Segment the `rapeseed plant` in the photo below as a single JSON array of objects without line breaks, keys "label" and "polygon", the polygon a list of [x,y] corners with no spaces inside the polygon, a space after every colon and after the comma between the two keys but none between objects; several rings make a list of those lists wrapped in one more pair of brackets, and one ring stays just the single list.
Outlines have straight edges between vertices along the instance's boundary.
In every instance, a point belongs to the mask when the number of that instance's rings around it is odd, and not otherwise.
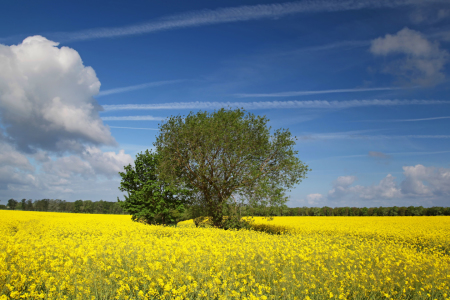
[{"label": "rapeseed plant", "polygon": [[92,215],[11,211],[0,211],[0,299],[243,299],[449,299],[450,275],[450,217],[277,217],[272,221],[256,218],[255,225],[284,229],[276,235],[252,230],[233,231],[210,228],[196,228],[192,221],[181,222],[177,228],[141,224],[130,220],[130,216],[116,215]]}]

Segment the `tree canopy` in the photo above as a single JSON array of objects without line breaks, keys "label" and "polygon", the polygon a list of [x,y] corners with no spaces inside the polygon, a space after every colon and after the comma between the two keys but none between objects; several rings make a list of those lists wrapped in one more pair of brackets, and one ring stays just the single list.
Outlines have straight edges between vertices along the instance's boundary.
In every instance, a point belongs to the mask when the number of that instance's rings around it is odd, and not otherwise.
[{"label": "tree canopy", "polygon": [[287,200],[284,191],[299,183],[306,175],[309,170],[297,157],[298,152],[294,150],[295,140],[288,129],[278,129],[271,134],[271,127],[266,126],[269,120],[264,116],[256,116],[241,109],[222,109],[211,113],[206,112],[190,113],[187,117],[173,116],[160,125],[160,133],[154,145],[160,158],[158,169],[159,177],[175,186],[189,186],[200,195],[197,200],[201,206],[205,207],[207,215],[212,218],[214,226],[221,227],[223,223],[223,218],[227,207],[236,207],[240,203],[244,205],[267,210],[284,204]]},{"label": "tree canopy", "polygon": [[9,199],[8,202],[7,206],[11,209],[14,210],[16,207],[18,203],[18,201],[14,199]]},{"label": "tree canopy", "polygon": [[123,209],[132,214],[132,219],[136,221],[143,221],[150,224],[169,224],[174,222],[174,213],[183,211],[188,195],[189,191],[178,186],[171,185],[160,179],[157,173],[157,169],[159,158],[158,154],[147,150],[145,152],[137,154],[134,165],[129,165],[125,167],[125,172],[119,172],[122,179],[119,189],[128,193],[125,197],[125,201],[118,200]]}]

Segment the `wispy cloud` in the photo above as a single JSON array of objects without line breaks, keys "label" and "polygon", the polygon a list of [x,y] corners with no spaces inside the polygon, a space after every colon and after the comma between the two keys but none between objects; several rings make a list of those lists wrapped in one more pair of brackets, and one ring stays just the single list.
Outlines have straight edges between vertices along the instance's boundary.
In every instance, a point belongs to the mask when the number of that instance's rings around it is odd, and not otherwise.
[{"label": "wispy cloud", "polygon": [[241,98],[268,97],[286,97],[301,96],[321,94],[338,93],[347,93],[362,92],[377,91],[394,90],[398,90],[403,88],[395,87],[382,87],[380,88],[364,88],[342,89],[325,90],[313,91],[294,91],[274,93],[245,93],[235,94],[234,96]]},{"label": "wispy cloud", "polygon": [[428,35],[428,37],[441,39],[441,40],[446,42],[450,41],[450,30],[442,30],[444,31],[439,31],[432,34]]},{"label": "wispy cloud", "polygon": [[424,155],[435,154],[439,154],[450,153],[450,151],[432,151],[426,152],[427,151],[423,152],[400,152],[388,153],[386,154],[393,155]]},{"label": "wispy cloud", "polygon": [[[320,0],[316,1],[306,1],[259,5],[249,6],[241,6],[225,8],[220,8],[213,10],[203,10],[165,17],[154,21],[141,24],[121,27],[99,28],[75,32],[62,32],[55,34],[61,40],[73,41],[136,35],[174,29],[193,27],[216,24],[256,20],[263,19],[274,19],[289,15],[302,13],[325,12],[333,12],[365,9],[392,8],[417,4],[423,2],[415,0],[381,0],[377,1],[365,0],[356,1],[352,0],[337,1],[331,0]],[[436,2],[444,2],[447,0],[428,0],[427,3]]]},{"label": "wispy cloud", "polygon": [[[408,155],[412,156],[419,155],[428,155],[441,154],[445,154],[450,153],[450,151],[425,151],[423,152],[401,152],[383,153],[386,155],[393,156],[402,155],[400,156]],[[366,157],[369,155],[365,154],[358,154],[354,155],[351,155],[335,156],[320,158],[319,159],[309,160],[309,162],[325,160],[332,159],[352,158],[361,157]]]},{"label": "wispy cloud", "polygon": [[364,107],[371,106],[395,106],[418,105],[450,104],[450,101],[436,100],[400,100],[396,99],[390,100],[372,99],[374,100],[359,100],[337,101],[316,100],[296,101],[276,101],[254,102],[178,102],[159,104],[135,104],[113,105],[103,105],[104,111],[131,110],[149,110],[172,109],[216,109],[224,107],[242,107],[246,109],[281,109],[304,108],[322,108],[326,109],[339,108]]},{"label": "wispy cloud", "polygon": [[162,117],[156,117],[148,115],[146,116],[123,116],[117,117],[119,116],[102,117],[101,119],[104,121],[160,121],[166,119]]},{"label": "wispy cloud", "polygon": [[369,157],[382,158],[389,158],[389,155],[386,154],[381,152],[375,151],[369,151],[368,155]]},{"label": "wispy cloud", "polygon": [[329,139],[350,139],[365,138],[367,137],[366,133],[375,131],[373,130],[355,130],[353,131],[338,132],[328,133],[310,133],[304,134],[299,136],[299,139],[304,140],[310,140]]},{"label": "wispy cloud", "polygon": [[185,81],[186,80],[180,79],[182,80],[175,80],[161,81],[151,82],[143,84],[129,86],[125,87],[117,88],[101,91],[99,93],[96,97],[100,97],[112,94],[122,93],[137,90],[143,89],[151,87],[161,86],[164,85],[177,83]]},{"label": "wispy cloud", "polygon": [[450,139],[450,135],[368,135],[362,134],[355,132],[351,131],[349,132],[326,133],[314,134],[307,134],[299,136],[300,139],[305,140],[314,140],[347,139],[363,139],[367,140],[369,139],[373,140],[380,139]]},{"label": "wispy cloud", "polygon": [[426,118],[408,119],[402,119],[384,120],[366,120],[354,121],[357,122],[410,122],[423,121],[427,121],[443,119],[450,119],[450,116],[444,116],[442,117],[434,117]]},{"label": "wispy cloud", "polygon": [[449,139],[450,137],[450,135],[402,135],[398,136],[386,136],[386,138],[396,139],[399,138],[404,138],[423,139]]},{"label": "wispy cloud", "polygon": [[112,126],[108,126],[111,128],[129,129],[142,130],[156,130],[156,131],[160,129],[148,128],[142,128],[128,127]]},{"label": "wispy cloud", "polygon": [[327,44],[312,46],[304,47],[293,50],[275,53],[271,55],[274,56],[281,56],[297,54],[308,52],[324,51],[340,49],[352,49],[354,48],[370,46],[370,40],[365,40],[353,41],[349,40],[351,41],[342,41],[329,44]]}]

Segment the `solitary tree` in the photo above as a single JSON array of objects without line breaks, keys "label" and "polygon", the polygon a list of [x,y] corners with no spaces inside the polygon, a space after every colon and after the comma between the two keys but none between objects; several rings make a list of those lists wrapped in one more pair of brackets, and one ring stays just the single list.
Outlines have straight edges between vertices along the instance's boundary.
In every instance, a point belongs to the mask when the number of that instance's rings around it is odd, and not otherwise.
[{"label": "solitary tree", "polygon": [[271,135],[271,127],[267,127],[268,118],[247,113],[243,109],[227,110],[223,108],[212,113],[205,112],[191,113],[187,117],[175,116],[160,125],[160,133],[154,145],[161,156],[158,172],[161,178],[170,182],[175,185],[190,185],[202,196],[197,198],[205,208],[207,213],[212,219],[214,226],[221,227],[223,223],[223,218],[227,207],[238,207],[239,202],[246,207],[252,207],[269,214],[277,207],[284,205],[287,199],[284,194],[285,190],[300,182],[305,177],[309,167],[303,164],[296,156],[297,152],[294,148],[295,142],[289,130],[281,129],[277,130]]},{"label": "solitary tree", "polygon": [[160,179],[157,173],[157,167],[159,159],[159,154],[146,150],[145,153],[141,153],[137,154],[134,166],[130,165],[126,166],[124,172],[119,173],[122,179],[119,189],[128,193],[125,197],[125,201],[118,200],[123,209],[132,214],[132,219],[136,221],[142,220],[148,223],[160,223],[165,224],[170,223],[174,223],[176,214],[183,211],[189,195],[189,190],[183,188],[179,186],[171,185]]}]

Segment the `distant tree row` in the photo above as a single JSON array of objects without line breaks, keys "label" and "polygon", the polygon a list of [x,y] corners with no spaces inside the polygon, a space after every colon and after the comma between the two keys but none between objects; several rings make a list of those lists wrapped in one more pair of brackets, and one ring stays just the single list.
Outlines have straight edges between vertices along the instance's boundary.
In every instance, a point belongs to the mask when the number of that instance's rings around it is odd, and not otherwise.
[{"label": "distant tree row", "polygon": [[326,207],[307,207],[285,208],[279,211],[278,215],[289,216],[429,216],[450,215],[450,207],[433,207],[425,208],[421,206],[397,207],[398,206],[388,207],[371,207],[369,208],[365,207],[361,208],[357,207],[337,207],[333,208],[325,206]]},{"label": "distant tree row", "polygon": [[[332,208],[327,206],[323,207],[295,207],[295,208],[284,206],[270,212],[270,216],[450,216],[450,207],[433,207],[425,208],[422,206],[396,207],[398,206],[388,207],[361,207],[338,207]],[[194,205],[188,207],[181,217],[185,219],[194,219],[202,216],[200,208]],[[239,207],[242,216],[264,216],[267,214],[262,211],[255,210],[252,208],[244,205],[244,206]],[[229,208],[231,211],[233,208]]]},{"label": "distant tree row", "polygon": [[118,202],[111,202],[100,200],[101,201],[81,200],[77,200],[74,202],[70,202],[58,199],[43,199],[39,200],[25,199],[18,201],[14,199],[9,199],[7,205],[0,205],[0,209],[5,209],[29,211],[61,212],[78,213],[107,214],[126,214],[126,213]]}]

